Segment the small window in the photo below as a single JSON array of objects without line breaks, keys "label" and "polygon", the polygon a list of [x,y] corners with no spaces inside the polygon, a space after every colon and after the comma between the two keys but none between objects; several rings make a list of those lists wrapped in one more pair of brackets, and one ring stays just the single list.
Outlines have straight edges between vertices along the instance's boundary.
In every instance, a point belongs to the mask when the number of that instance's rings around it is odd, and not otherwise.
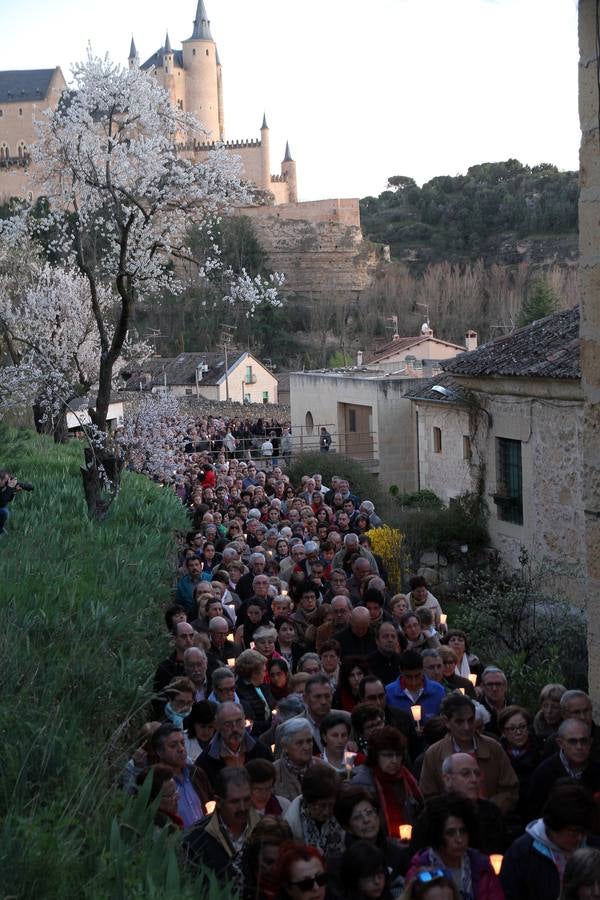
[{"label": "small window", "polygon": [[312,414],[310,411],[307,411],[305,417],[305,424],[306,430],[309,435],[313,433],[314,426],[314,422]]},{"label": "small window", "polygon": [[269,392],[267,391],[263,391],[262,396],[263,403],[265,403],[265,404],[269,402]]},{"label": "small window", "polygon": [[352,409],[348,409],[348,431],[351,433],[356,433],[357,429],[356,416],[356,410]]},{"label": "small window", "polygon": [[209,56],[209,51],[210,50],[206,49],[206,56]]},{"label": "small window", "polygon": [[471,460],[472,455],[471,440],[469,436],[465,435],[463,438],[463,460]]},{"label": "small window", "polygon": [[185,394],[188,395],[193,395],[193,389],[191,388],[186,388],[185,390]]},{"label": "small window", "polygon": [[245,394],[244,395],[244,402],[247,403],[251,403],[251,394],[249,393]]},{"label": "small window", "polygon": [[0,118],[4,117],[3,116],[3,110],[0,109]]},{"label": "small window", "polygon": [[23,111],[22,108],[19,108],[18,112],[19,116],[22,116],[23,115]]},{"label": "small window", "polygon": [[497,438],[496,447],[497,493],[493,496],[498,510],[498,518],[503,521],[519,525],[523,524],[522,464],[521,447],[521,442],[516,440],[501,438]]},{"label": "small window", "polygon": [[196,49],[194,48],[192,52],[194,57],[196,54]]},{"label": "small window", "polygon": [[437,427],[433,427],[433,449],[435,453],[442,453],[442,435],[441,428]]}]

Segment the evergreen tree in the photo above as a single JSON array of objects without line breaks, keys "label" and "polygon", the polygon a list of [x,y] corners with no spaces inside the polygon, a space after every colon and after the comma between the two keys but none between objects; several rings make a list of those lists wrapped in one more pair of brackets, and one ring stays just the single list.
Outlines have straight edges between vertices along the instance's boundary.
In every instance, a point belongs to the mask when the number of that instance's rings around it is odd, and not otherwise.
[{"label": "evergreen tree", "polygon": [[552,290],[546,279],[537,279],[523,303],[519,314],[518,323],[520,327],[527,325],[548,315],[556,311],[558,307],[558,299]]}]

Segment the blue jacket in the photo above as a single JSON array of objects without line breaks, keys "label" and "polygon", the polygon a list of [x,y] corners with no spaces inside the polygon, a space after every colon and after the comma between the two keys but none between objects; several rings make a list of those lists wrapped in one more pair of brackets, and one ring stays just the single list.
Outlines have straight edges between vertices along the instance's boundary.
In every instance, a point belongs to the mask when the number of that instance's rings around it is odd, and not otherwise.
[{"label": "blue jacket", "polygon": [[444,688],[440,684],[424,677],[424,689],[418,700],[414,701],[402,690],[399,678],[385,687],[387,704],[392,708],[403,710],[410,714],[412,705],[421,705],[422,713],[422,722],[434,716],[439,715],[441,703],[446,695]]}]

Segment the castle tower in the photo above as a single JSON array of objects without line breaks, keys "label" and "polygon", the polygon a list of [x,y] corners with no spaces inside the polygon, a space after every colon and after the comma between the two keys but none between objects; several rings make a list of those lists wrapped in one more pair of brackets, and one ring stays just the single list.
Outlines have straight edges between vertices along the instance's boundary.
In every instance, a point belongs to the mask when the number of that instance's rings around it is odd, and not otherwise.
[{"label": "castle tower", "polygon": [[134,39],[132,34],[132,36],[129,55],[128,59],[129,69],[138,68],[140,62],[138,53],[135,44]]},{"label": "castle tower", "polygon": [[286,147],[284,159],[281,165],[281,173],[286,179],[288,186],[288,203],[298,203],[297,186],[297,176],[296,163],[293,159],[290,151],[289,142],[286,142]]},{"label": "castle tower", "polygon": [[224,111],[223,90],[222,73],[222,68],[218,53],[218,49],[216,49],[217,77],[218,95],[219,117],[219,124],[221,140],[224,140],[225,136]]},{"label": "castle tower", "polygon": [[264,113],[261,129],[261,179],[262,183],[258,186],[269,192],[271,184],[270,163],[270,134],[266,119],[266,113]]},{"label": "castle tower", "polygon": [[177,106],[177,92],[175,74],[175,56],[171,44],[168,31],[167,30],[163,52],[163,75],[162,82],[163,86],[168,93],[170,102],[173,106]]},{"label": "castle tower", "polygon": [[186,71],[186,110],[195,114],[209,132],[207,140],[218,141],[223,139],[223,115],[221,109],[219,83],[221,79],[220,64],[217,60],[217,49],[210,30],[210,22],[207,16],[204,0],[198,0],[196,15],[192,36],[183,42],[183,64]]}]

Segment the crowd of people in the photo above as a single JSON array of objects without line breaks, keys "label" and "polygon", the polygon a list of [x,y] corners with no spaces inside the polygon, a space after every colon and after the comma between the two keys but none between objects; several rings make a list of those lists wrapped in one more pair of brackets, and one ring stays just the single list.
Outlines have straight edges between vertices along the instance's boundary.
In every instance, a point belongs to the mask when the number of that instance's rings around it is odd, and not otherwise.
[{"label": "crowd of people", "polygon": [[[384,560],[373,551],[369,532],[382,524],[373,503],[355,492],[343,473],[324,484],[320,473],[308,473],[292,485],[278,449],[264,466],[232,449],[203,446],[202,434],[192,432],[175,459],[178,477],[173,487],[189,514],[190,528],[180,549],[178,583],[163,616],[170,651],[155,670],[152,709],[123,775],[123,789],[132,795],[144,790],[155,811],[155,827],[181,830],[183,862],[192,874],[211,869],[233,897],[273,900],[384,900],[401,897],[407,900],[571,900],[600,896],[600,730],[593,721],[590,696],[557,683],[544,686],[536,710],[523,707],[496,661],[478,659],[466,633],[453,627],[424,579],[416,574],[401,594],[390,584]],[[207,422],[204,432],[231,432],[227,422]]]}]

